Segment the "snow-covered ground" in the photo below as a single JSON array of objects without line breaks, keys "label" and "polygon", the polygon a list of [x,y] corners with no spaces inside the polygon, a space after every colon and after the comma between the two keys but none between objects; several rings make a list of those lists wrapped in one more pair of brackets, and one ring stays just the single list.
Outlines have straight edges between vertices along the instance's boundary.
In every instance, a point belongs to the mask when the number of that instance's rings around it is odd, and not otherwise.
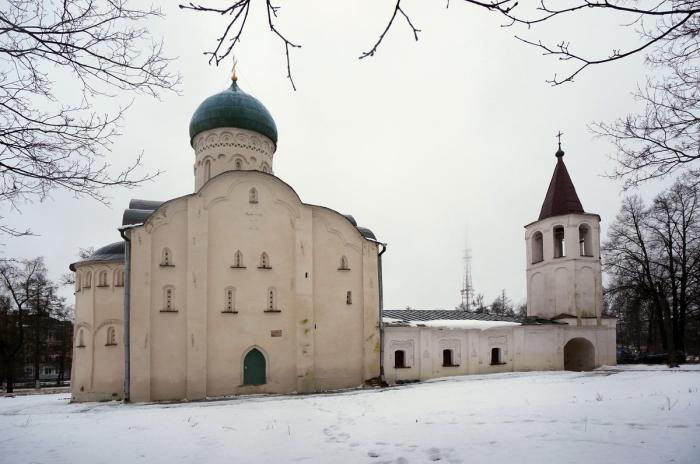
[{"label": "snow-covered ground", "polygon": [[168,463],[416,463],[436,461],[451,463],[636,463],[700,463],[700,371],[697,366],[685,366],[679,370],[632,366],[619,370],[611,368],[589,373],[553,372],[498,374],[449,378],[381,390],[361,390],[319,395],[244,397],[221,401],[168,404],[141,404],[97,403],[69,404],[69,394],[0,398],[0,463],[40,463]]}]

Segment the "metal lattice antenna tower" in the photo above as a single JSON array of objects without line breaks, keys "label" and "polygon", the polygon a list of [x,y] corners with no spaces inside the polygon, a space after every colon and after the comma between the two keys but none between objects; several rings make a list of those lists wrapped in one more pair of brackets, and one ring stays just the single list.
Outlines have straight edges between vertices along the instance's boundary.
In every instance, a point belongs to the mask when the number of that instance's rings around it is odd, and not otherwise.
[{"label": "metal lattice antenna tower", "polygon": [[462,299],[461,307],[469,312],[472,308],[472,303],[474,300],[474,291],[472,283],[471,268],[471,252],[469,248],[465,248],[463,258],[465,262],[465,269],[462,288],[460,291]]}]

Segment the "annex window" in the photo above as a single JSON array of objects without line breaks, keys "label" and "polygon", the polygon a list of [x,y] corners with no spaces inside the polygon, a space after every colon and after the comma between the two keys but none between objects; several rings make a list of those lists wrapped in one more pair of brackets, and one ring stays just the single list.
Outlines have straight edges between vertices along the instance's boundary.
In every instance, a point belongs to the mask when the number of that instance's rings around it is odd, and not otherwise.
[{"label": "annex window", "polygon": [[405,351],[403,350],[396,350],[394,353],[394,367],[397,368],[406,368],[406,360]]},{"label": "annex window", "polygon": [[563,226],[556,226],[553,230],[553,240],[554,258],[560,258],[566,256],[565,251],[565,232]]},{"label": "annex window", "polygon": [[350,270],[349,263],[347,258],[344,254],[342,257],[341,255],[340,264],[338,270]]},{"label": "annex window", "polygon": [[97,286],[100,287],[107,287],[107,271],[104,271],[104,270],[99,272],[98,277],[98,282]]},{"label": "annex window", "polygon": [[261,254],[259,268],[262,269],[271,269],[270,260],[268,255],[265,251]]},{"label": "annex window", "polygon": [[211,177],[211,160],[207,159],[205,162],[204,167],[204,178],[205,182],[209,180]]},{"label": "annex window", "polygon": [[92,274],[89,270],[85,275],[85,277],[83,287],[86,288],[90,288],[91,286]]},{"label": "annex window", "polygon": [[242,163],[241,159],[237,159],[234,161],[234,165],[236,170],[240,170],[242,167]]},{"label": "annex window", "polygon": [[453,362],[453,350],[451,349],[444,349],[442,352],[443,362],[442,366],[447,367],[451,367],[456,365]]},{"label": "annex window", "polygon": [[277,301],[276,290],[273,288],[269,288],[267,291],[266,296],[267,300],[266,305],[266,311],[270,312],[274,312],[279,311],[277,307]]},{"label": "annex window", "polygon": [[164,267],[170,267],[174,266],[173,257],[172,251],[169,248],[165,247],[167,248],[163,248],[162,253],[161,266]]},{"label": "annex window", "polygon": [[222,312],[229,313],[233,313],[237,312],[235,308],[235,303],[236,289],[233,287],[226,287],[224,295],[224,311]]},{"label": "annex window", "polygon": [[84,336],[84,329],[80,328],[78,332],[78,340],[77,347],[85,347]]},{"label": "annex window", "polygon": [[351,291],[347,291],[346,294],[346,303],[347,305],[351,305],[352,303],[352,293]]},{"label": "annex window", "polygon": [[593,256],[592,250],[591,237],[591,232],[589,226],[585,224],[579,225],[579,246],[580,256],[589,257]]},{"label": "annex window", "polygon": [[110,325],[107,330],[107,335],[106,346],[115,346],[116,344],[116,331],[114,327]]},{"label": "annex window", "polygon": [[175,300],[174,287],[170,286],[166,286],[163,291],[163,308],[160,312],[177,312],[177,309],[175,307]]},{"label": "annex window", "polygon": [[123,287],[124,285],[124,271],[122,270],[115,270],[114,273],[114,283],[115,287]]},{"label": "annex window", "polygon": [[254,187],[249,190],[249,203],[256,204],[258,203],[258,192],[256,188]]},{"label": "annex window", "polygon": [[237,250],[234,254],[234,263],[232,267],[235,268],[244,268],[243,253],[239,250]]},{"label": "annex window", "polygon": [[532,250],[531,248],[532,258],[532,264],[537,263],[543,261],[543,236],[541,232],[536,232],[532,237],[531,242]]},{"label": "annex window", "polygon": [[504,364],[502,363],[501,354],[501,348],[492,348],[491,351],[491,365],[495,365]]}]

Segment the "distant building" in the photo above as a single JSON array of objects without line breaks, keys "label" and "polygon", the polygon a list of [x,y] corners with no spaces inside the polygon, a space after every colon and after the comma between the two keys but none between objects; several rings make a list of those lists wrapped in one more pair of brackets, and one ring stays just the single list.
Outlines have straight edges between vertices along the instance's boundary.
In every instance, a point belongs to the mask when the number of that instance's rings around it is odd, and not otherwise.
[{"label": "distant building", "polygon": [[602,282],[600,251],[600,218],[597,214],[585,213],[563,160],[564,153],[560,148],[556,153],[557,163],[537,221],[525,225],[527,297],[527,316],[523,321],[461,311],[430,311],[410,310],[384,311],[384,368],[388,382],[410,381],[453,375],[534,370],[589,370],[602,365],[614,365],[616,361],[616,319],[603,315]]}]

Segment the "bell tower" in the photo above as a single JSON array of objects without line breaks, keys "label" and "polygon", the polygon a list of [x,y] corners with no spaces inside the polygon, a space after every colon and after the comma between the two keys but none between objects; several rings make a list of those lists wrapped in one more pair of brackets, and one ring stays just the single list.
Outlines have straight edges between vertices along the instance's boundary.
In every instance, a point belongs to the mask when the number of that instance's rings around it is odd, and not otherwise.
[{"label": "bell tower", "polygon": [[600,319],[602,312],[602,280],[600,250],[600,215],[585,212],[582,206],[563,160],[564,154],[560,143],[556,155],[556,165],[538,219],[525,226],[527,295],[527,316],[550,319],[557,316]]}]

